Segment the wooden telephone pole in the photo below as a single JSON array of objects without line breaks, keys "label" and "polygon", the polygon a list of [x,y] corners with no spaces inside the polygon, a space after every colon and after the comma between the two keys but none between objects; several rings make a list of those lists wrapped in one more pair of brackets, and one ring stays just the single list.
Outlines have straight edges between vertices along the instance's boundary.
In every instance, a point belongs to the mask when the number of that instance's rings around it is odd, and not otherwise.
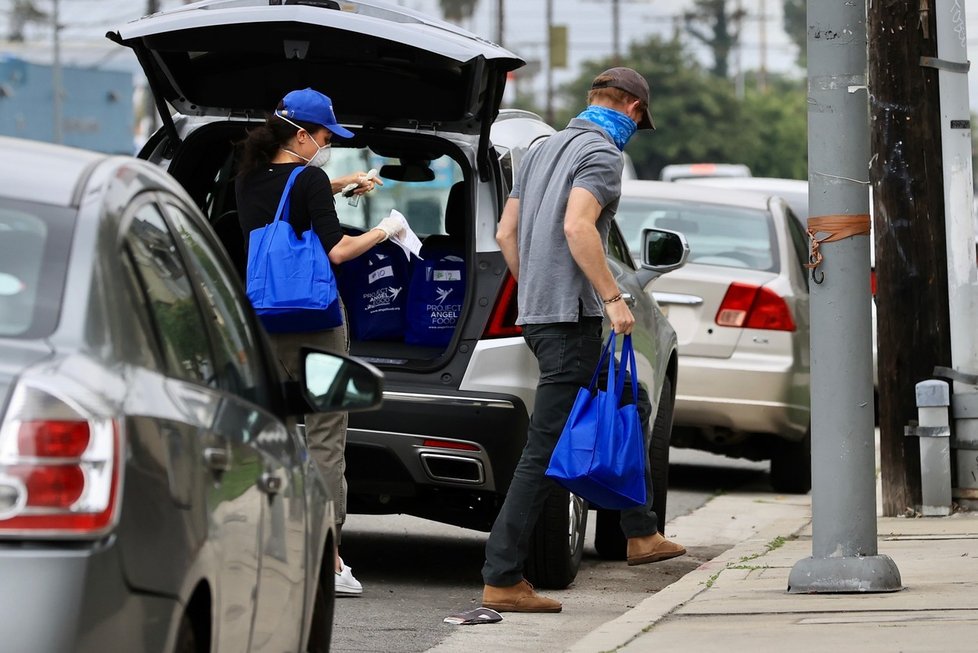
[{"label": "wooden telephone pole", "polygon": [[869,82],[871,93],[871,147],[873,155],[870,171],[874,200],[875,267],[877,276],[878,365],[883,513],[892,517],[921,504],[920,456],[917,438],[904,437],[904,426],[916,419],[915,383],[932,378],[935,365],[951,366],[938,80],[937,69],[921,65],[921,57],[937,57],[934,0],[892,0],[871,3],[869,10]]}]

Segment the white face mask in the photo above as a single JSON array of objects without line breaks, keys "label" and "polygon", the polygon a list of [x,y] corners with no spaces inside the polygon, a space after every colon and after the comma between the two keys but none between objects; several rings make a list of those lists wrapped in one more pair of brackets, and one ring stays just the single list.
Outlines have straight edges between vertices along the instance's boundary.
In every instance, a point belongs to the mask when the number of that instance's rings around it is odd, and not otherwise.
[{"label": "white face mask", "polygon": [[[316,154],[311,158],[307,158],[297,153],[285,148],[281,148],[290,154],[306,161],[306,165],[324,169],[330,159],[331,153],[331,145],[327,144],[319,147],[314,138],[309,134],[310,139],[317,144],[318,149]],[[306,131],[298,125],[284,116],[276,113],[277,116],[295,127],[299,130]]]},{"label": "white face mask", "polygon": [[326,145],[324,146],[320,146],[316,154],[310,159],[306,163],[307,166],[317,167],[325,169],[330,159],[331,153],[331,145]]}]

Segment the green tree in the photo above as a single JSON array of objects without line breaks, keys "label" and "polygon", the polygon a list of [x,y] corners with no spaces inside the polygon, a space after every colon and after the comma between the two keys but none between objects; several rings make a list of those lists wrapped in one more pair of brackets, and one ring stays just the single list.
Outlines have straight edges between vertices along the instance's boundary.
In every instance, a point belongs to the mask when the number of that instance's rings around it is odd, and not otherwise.
[{"label": "green tree", "polygon": [[807,68],[807,0],[783,0],[783,26],[786,33],[799,48],[797,63],[802,68]]},{"label": "green tree", "polygon": [[714,65],[712,71],[717,77],[726,78],[729,72],[728,62],[731,50],[737,45],[740,35],[740,28],[745,12],[737,8],[728,9],[726,0],[695,0],[693,9],[684,13],[685,31],[712,50],[714,57]]},{"label": "green tree", "polygon": [[[632,67],[649,80],[652,93],[652,111],[657,127],[655,132],[641,132],[634,137],[627,150],[640,178],[657,179],[663,166],[670,164],[703,162],[748,164],[756,176],[807,178],[805,93],[802,83],[775,77],[767,94],[750,92],[739,101],[729,81],[720,79],[704,69],[681,43],[653,37],[644,42],[632,44],[620,65]],[[584,107],[590,83],[597,74],[614,64],[609,59],[585,63],[578,78],[559,91],[565,109],[558,113],[555,127],[560,128]]]}]

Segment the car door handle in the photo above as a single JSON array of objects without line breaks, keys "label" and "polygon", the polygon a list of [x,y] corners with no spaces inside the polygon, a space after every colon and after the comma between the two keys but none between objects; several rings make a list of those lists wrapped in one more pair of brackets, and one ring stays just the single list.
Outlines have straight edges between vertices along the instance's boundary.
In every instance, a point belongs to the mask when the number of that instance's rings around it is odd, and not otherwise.
[{"label": "car door handle", "polygon": [[278,494],[282,488],[282,479],[276,474],[270,472],[266,472],[259,478],[258,485],[259,489],[270,496]]},{"label": "car door handle", "polygon": [[628,306],[635,306],[637,300],[631,293],[623,292],[622,294],[622,298]]},{"label": "car door handle", "polygon": [[218,474],[228,471],[231,467],[228,449],[212,447],[214,448],[205,448],[203,454],[204,460],[208,468],[212,471]]}]

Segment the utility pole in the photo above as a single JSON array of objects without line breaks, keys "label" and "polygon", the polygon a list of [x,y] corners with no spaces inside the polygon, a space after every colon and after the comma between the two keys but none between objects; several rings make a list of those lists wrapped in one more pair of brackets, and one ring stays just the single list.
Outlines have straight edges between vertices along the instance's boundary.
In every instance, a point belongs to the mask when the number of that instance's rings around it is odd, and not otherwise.
[{"label": "utility pole", "polygon": [[52,13],[53,33],[52,91],[53,95],[52,107],[53,115],[53,142],[59,144],[64,143],[64,121],[63,117],[64,97],[63,73],[62,68],[60,46],[60,29],[59,0],[54,0]]},{"label": "utility pole", "polygon": [[504,27],[505,23],[504,16],[504,0],[497,0],[497,16],[496,25],[497,29],[496,42],[499,46],[504,47],[504,34],[505,32]]},{"label": "utility pole", "polygon": [[546,0],[546,15],[545,20],[547,32],[547,56],[546,79],[546,92],[545,117],[548,124],[553,125],[554,120],[553,97],[553,0]]},{"label": "utility pole", "polygon": [[884,4],[874,1],[869,12],[870,46],[870,85],[873,90],[872,115],[873,124],[871,177],[873,182],[875,246],[876,250],[880,441],[883,514],[896,516],[921,504],[920,454],[917,439],[904,437],[904,427],[918,416],[913,400],[916,383],[933,377],[934,366],[951,362],[945,244],[944,203],[941,170],[940,117],[937,69],[921,66],[921,57],[937,55],[934,12],[921,11],[920,0],[900,0]]},{"label": "utility pole", "polygon": [[766,0],[760,0],[759,23],[760,61],[760,66],[758,78],[758,84],[760,92],[765,92],[767,88],[767,31],[766,27],[767,21],[766,4]]},{"label": "utility pole", "polygon": [[[974,335],[978,324],[978,269],[976,265],[975,228],[973,219],[972,132],[967,74],[969,69],[965,9],[962,0],[935,0],[937,59],[922,59],[921,64],[938,70],[948,281],[949,327],[954,386],[953,407],[963,409],[978,399],[978,344]],[[978,506],[978,419],[962,410],[953,410],[953,429],[957,478],[954,495],[960,505],[973,509]]]},{"label": "utility pole", "polygon": [[810,294],[811,332],[812,556],[796,562],[789,575],[789,593],[883,592],[901,590],[900,572],[890,557],[878,554],[875,490],[875,459],[871,362],[869,250],[870,221],[868,184],[869,143],[865,0],[807,3],[808,45],[808,108],[809,232],[813,237]]},{"label": "utility pole", "polygon": [[620,0],[611,0],[612,8],[612,59],[614,66],[620,66],[621,61],[620,38]]},{"label": "utility pole", "polygon": [[737,71],[735,79],[735,92],[738,99],[743,100],[745,95],[745,77],[743,65],[743,41],[742,37],[745,11],[744,13],[742,0],[737,0],[735,15],[735,23],[738,36],[735,55],[735,60]]}]

